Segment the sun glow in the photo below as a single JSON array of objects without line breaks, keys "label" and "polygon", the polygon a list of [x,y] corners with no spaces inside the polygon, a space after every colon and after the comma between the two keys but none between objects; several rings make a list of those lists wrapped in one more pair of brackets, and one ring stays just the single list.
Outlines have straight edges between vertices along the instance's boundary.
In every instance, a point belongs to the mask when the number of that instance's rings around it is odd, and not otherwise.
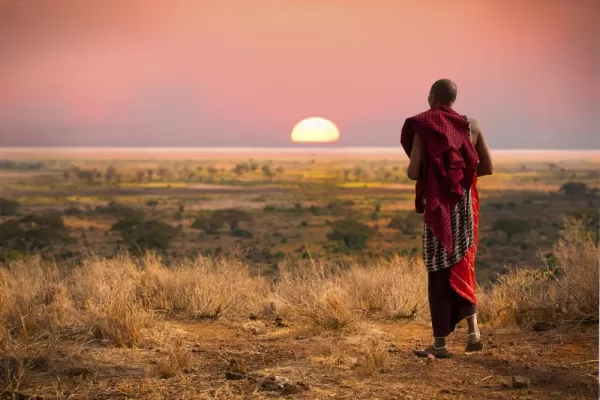
[{"label": "sun glow", "polygon": [[291,136],[292,141],[296,142],[323,143],[338,141],[340,135],[338,129],[334,123],[326,119],[318,117],[310,117],[312,118],[307,118],[301,121],[293,128]]}]

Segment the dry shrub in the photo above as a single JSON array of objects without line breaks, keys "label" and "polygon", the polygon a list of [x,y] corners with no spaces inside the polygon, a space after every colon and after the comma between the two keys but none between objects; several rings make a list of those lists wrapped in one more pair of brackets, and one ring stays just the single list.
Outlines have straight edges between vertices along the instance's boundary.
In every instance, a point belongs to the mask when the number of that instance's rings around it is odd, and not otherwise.
[{"label": "dry shrub", "polygon": [[0,269],[0,349],[9,344],[12,338],[29,339],[54,332],[73,320],[74,311],[65,280],[54,265],[44,263],[38,258],[31,258],[26,261],[18,260]]},{"label": "dry shrub", "polygon": [[295,266],[285,264],[280,267],[280,273],[276,288],[276,296],[283,306],[283,312],[288,312],[292,315],[309,321],[315,330],[334,330],[348,327],[356,321],[357,315],[353,307],[353,301],[341,276],[340,269],[320,263],[309,263]]},{"label": "dry shrub", "polygon": [[74,272],[71,278],[71,288],[73,296],[83,308],[83,322],[91,331],[97,339],[109,341],[117,346],[126,347],[135,347],[141,344],[147,336],[147,332],[155,326],[156,320],[152,312],[145,309],[137,295],[137,289],[141,276],[141,272],[132,260],[126,257],[121,257],[113,260],[103,259],[91,259],[81,268]]},{"label": "dry shrub", "polygon": [[598,263],[598,246],[580,221],[568,219],[561,238],[555,246],[554,253],[557,263],[557,268],[553,267],[545,271],[513,269],[506,275],[502,276],[491,289],[480,293],[479,315],[482,322],[504,325],[515,323],[519,325],[528,325],[535,321],[557,322],[598,321],[599,282]]},{"label": "dry shrub", "polygon": [[144,271],[139,282],[138,294],[146,306],[152,308],[180,311],[189,316],[203,318],[215,318],[221,315],[246,315],[250,312],[256,312],[264,302],[269,292],[268,282],[263,278],[251,276],[249,267],[238,260],[228,259],[215,259],[200,257],[192,261],[188,261],[166,269],[157,258],[147,258],[144,267]]},{"label": "dry shrub", "polygon": [[185,344],[181,338],[176,338],[169,346],[167,359],[158,363],[154,371],[156,375],[164,379],[173,377],[179,374],[192,365],[192,357],[190,349]]},{"label": "dry shrub", "polygon": [[590,231],[586,230],[582,221],[573,219],[566,219],[562,237],[556,245],[554,251],[560,271],[556,284],[558,288],[559,301],[563,303],[568,312],[575,317],[598,319],[599,309],[599,252],[598,245]]},{"label": "dry shrub", "polygon": [[420,262],[396,256],[390,260],[383,260],[376,264],[365,267],[354,266],[343,275],[343,279],[355,302],[357,307],[365,312],[371,313],[386,318],[414,318],[421,315],[422,311],[427,307],[427,275],[425,266]]},{"label": "dry shrub", "polygon": [[361,366],[364,372],[370,375],[380,372],[386,366],[388,359],[389,354],[386,346],[380,341],[375,338],[371,338],[367,343],[364,353],[364,360]]},{"label": "dry shrub", "polygon": [[513,324],[524,325],[534,319],[545,309],[546,305],[555,303],[555,293],[552,289],[551,283],[547,274],[541,271],[522,269],[511,269],[507,274],[500,277],[490,291],[479,291],[478,316],[481,322],[496,325],[509,325]]}]

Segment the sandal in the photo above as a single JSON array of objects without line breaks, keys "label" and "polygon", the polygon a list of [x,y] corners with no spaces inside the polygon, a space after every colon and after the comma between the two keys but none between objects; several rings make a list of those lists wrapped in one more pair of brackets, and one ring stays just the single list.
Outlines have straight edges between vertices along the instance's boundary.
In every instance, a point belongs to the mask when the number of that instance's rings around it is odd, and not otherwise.
[{"label": "sandal", "polygon": [[413,350],[413,352],[417,357],[426,358],[430,356],[428,355],[431,355],[436,358],[448,358],[450,357],[450,353],[448,351],[446,346],[441,347],[437,348],[433,345],[424,350]]},{"label": "sandal", "polygon": [[470,339],[467,343],[465,351],[468,353],[471,352],[482,351],[484,346],[482,341],[481,340],[480,333],[472,333],[468,335],[470,337],[474,336],[475,338],[474,339]]}]

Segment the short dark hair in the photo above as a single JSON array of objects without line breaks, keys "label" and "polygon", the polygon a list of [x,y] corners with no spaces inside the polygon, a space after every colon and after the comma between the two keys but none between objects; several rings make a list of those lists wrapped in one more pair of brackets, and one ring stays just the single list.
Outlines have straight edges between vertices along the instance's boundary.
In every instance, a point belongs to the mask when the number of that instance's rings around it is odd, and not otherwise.
[{"label": "short dark hair", "polygon": [[455,102],[457,95],[457,87],[455,83],[448,79],[442,79],[435,81],[431,88],[431,92],[435,95],[435,99],[437,103],[444,104],[451,104]]}]

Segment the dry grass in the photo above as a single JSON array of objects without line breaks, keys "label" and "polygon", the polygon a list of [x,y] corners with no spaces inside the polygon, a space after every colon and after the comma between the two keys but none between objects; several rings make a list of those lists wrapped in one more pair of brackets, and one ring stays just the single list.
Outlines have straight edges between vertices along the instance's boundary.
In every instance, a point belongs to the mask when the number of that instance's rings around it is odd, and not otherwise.
[{"label": "dry grass", "polygon": [[307,320],[315,330],[335,330],[351,326],[362,317],[366,316],[389,319],[400,318],[410,319],[425,316],[423,312],[427,304],[427,281],[425,269],[421,263],[399,257],[388,260],[383,260],[372,265],[351,267],[346,269],[314,262],[302,265],[281,266],[279,279],[275,287],[276,297],[282,305],[282,312],[289,312],[295,317]]},{"label": "dry grass", "polygon": [[386,345],[376,338],[371,338],[367,343],[365,347],[364,361],[361,365],[364,372],[369,375],[372,375],[381,371],[386,367],[388,361],[389,353]]},{"label": "dry grass", "polygon": [[165,379],[175,376],[181,373],[186,369],[192,367],[192,354],[189,347],[186,344],[181,338],[177,338],[169,345],[167,358],[156,365],[154,372],[158,377]]},{"label": "dry grass", "polygon": [[390,319],[410,319],[426,315],[423,312],[427,306],[427,275],[426,270],[421,261],[397,257],[364,267],[355,266],[342,275],[344,282],[347,286],[356,307],[366,313]]},{"label": "dry grass", "polygon": [[479,314],[481,321],[499,325],[529,325],[534,322],[570,323],[586,321],[598,321],[599,290],[598,246],[579,220],[566,220],[562,237],[555,246],[554,252],[558,269],[550,268],[545,271],[538,271],[519,269],[513,269],[506,275],[501,277],[491,289],[480,294]]},{"label": "dry grass", "polygon": [[276,286],[276,297],[282,305],[281,309],[283,313],[289,313],[294,317],[302,319],[310,323],[315,330],[335,330],[350,326],[357,321],[357,311],[353,308],[354,303],[345,281],[339,268],[326,265],[322,263],[310,263],[296,266],[281,265],[279,279]]},{"label": "dry grass", "polygon": [[[90,258],[83,266],[64,274],[55,265],[42,262],[39,258],[17,261],[0,268],[0,349],[11,353],[16,343],[30,343],[44,339],[66,328],[89,333],[98,340],[120,347],[138,347],[150,339],[157,340],[162,316],[167,311],[186,318],[242,317],[252,313],[267,316],[278,312],[306,325],[313,332],[344,329],[365,318],[426,318],[427,293],[425,268],[420,263],[398,257],[371,265],[344,267],[315,262],[298,265],[282,265],[277,281],[273,284],[261,277],[252,275],[249,268],[238,260],[201,258],[167,268],[159,258],[150,255],[141,260],[124,257],[114,259]],[[505,325],[509,324],[526,325],[539,321],[556,322],[567,321],[571,322],[598,320],[598,246],[579,222],[568,220],[562,238],[555,246],[555,256],[558,268],[546,271],[515,269],[501,278],[490,290],[480,292],[479,314],[482,322]]]},{"label": "dry grass", "polygon": [[158,258],[149,256],[140,263],[126,256],[113,259],[89,258],[83,266],[64,274],[53,265],[45,263],[37,258],[14,262],[0,269],[0,349],[8,349],[14,341],[30,341],[44,337],[63,328],[75,327],[84,332],[88,332],[97,339],[121,347],[137,347],[147,340],[156,337],[158,323],[157,310],[175,310],[192,317],[215,317],[223,315],[237,316],[251,311],[256,312],[264,304],[269,292],[269,285],[263,278],[251,276],[248,268],[240,262],[232,261],[203,259],[169,268],[161,264]]},{"label": "dry grass", "polygon": [[199,318],[214,318],[224,315],[242,316],[258,310],[265,301],[269,293],[270,288],[267,280],[260,277],[251,276],[249,267],[236,259],[213,259],[202,257],[167,269],[161,264],[160,259],[153,257],[147,257],[144,264],[144,270],[140,278],[138,292],[145,305],[150,308],[179,311],[190,317]]},{"label": "dry grass", "polygon": [[28,340],[46,336],[54,332],[62,326],[71,323],[76,317],[76,312],[69,297],[67,284],[55,266],[43,263],[39,258],[33,258],[26,261],[17,261],[5,267],[0,269],[0,349],[6,349],[12,346],[14,338]]}]

